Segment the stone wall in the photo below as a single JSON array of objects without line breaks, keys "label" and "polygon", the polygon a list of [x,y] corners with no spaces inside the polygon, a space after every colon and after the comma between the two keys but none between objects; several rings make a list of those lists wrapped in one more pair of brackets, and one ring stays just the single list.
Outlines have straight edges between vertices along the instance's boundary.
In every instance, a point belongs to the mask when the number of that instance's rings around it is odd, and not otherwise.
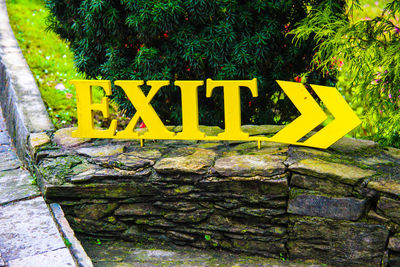
[{"label": "stone wall", "polygon": [[[254,142],[147,141],[142,149],[137,141],[93,140],[70,138],[71,129],[61,129],[50,138],[40,135],[31,137],[31,152],[35,162],[39,185],[48,201],[60,203],[75,231],[99,237],[116,237],[137,242],[168,242],[200,248],[223,249],[273,257],[314,261],[336,266],[400,266],[400,149],[379,147],[375,142],[344,138],[327,150],[322,150],[265,142],[259,150]],[[244,130],[254,135],[271,135],[279,129],[275,126],[243,126]],[[210,136],[222,131],[215,127],[201,127]]]}]

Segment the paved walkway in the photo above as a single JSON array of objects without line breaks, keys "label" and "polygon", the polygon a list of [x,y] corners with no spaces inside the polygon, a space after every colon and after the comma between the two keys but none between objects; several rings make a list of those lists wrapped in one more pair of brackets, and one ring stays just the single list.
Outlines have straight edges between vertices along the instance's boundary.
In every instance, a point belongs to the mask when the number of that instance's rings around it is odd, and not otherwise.
[{"label": "paved walkway", "polygon": [[46,204],[39,191],[38,187],[32,184],[33,179],[29,172],[24,169],[13,148],[10,138],[7,132],[5,122],[0,108],[0,266],[19,266],[23,267],[38,266],[47,266],[51,267],[60,266],[76,266],[76,265],[68,249],[64,243]]}]

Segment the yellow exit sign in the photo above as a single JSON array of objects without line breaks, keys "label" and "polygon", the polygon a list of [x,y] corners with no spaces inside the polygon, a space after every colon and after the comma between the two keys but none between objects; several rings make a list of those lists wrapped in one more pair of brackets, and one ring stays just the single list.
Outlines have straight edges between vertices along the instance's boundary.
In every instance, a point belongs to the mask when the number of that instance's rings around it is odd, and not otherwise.
[{"label": "yellow exit sign", "polygon": [[[257,80],[216,80],[206,79],[206,97],[211,97],[214,88],[223,87],[225,123],[225,131],[215,136],[207,136],[199,130],[198,107],[198,87],[203,85],[204,81],[174,81],[175,86],[179,86],[181,91],[182,119],[182,132],[176,133],[169,131],[160,119],[150,103],[153,98],[162,87],[169,85],[170,81],[147,81],[146,85],[152,87],[146,97],[141,88],[145,81],[137,80],[118,80],[113,83],[122,88],[137,111],[125,129],[121,131],[116,131],[118,121],[112,120],[109,128],[105,130],[94,129],[94,111],[100,111],[105,118],[109,118],[109,100],[107,96],[111,96],[111,82],[107,80],[75,80],[70,82],[76,86],[78,122],[78,129],[72,133],[72,137],[91,138],[135,139],[142,140],[146,139],[183,140],[214,140],[249,141],[270,141],[321,148],[327,148],[361,123],[359,119],[336,89],[332,87],[310,85],[335,118],[332,122],[303,142],[298,142],[304,136],[327,119],[327,115],[325,113],[306,89],[303,84],[299,83],[283,81],[277,81],[280,86],[291,100],[296,107],[300,111],[301,115],[272,137],[252,136],[241,130],[240,87],[247,87],[253,97],[258,97]],[[101,103],[92,103],[92,86],[99,86],[103,88],[106,94]],[[133,130],[140,117],[149,131],[141,133]]]}]

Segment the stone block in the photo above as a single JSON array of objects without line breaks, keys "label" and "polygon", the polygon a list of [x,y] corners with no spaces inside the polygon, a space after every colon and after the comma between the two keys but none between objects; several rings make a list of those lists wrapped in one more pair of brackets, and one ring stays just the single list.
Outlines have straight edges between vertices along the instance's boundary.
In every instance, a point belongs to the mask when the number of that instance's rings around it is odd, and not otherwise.
[{"label": "stone block", "polygon": [[378,210],[382,213],[388,218],[395,222],[395,223],[400,224],[400,201],[391,198],[385,197],[381,197],[378,201],[377,206]]},{"label": "stone block", "polygon": [[341,183],[353,185],[361,181],[366,178],[373,176],[376,172],[372,170],[362,169],[356,166],[348,165],[337,163],[329,162],[324,160],[318,159],[312,159],[310,158],[301,160],[289,166],[289,170],[295,172],[306,175],[323,178],[329,178]]},{"label": "stone block", "polygon": [[154,165],[154,169],[158,172],[163,173],[188,173],[203,174],[207,172],[214,162],[217,155],[214,151],[206,149],[200,148],[195,148],[189,147],[181,150],[182,156],[173,156],[164,158],[160,160]]},{"label": "stone block", "polygon": [[0,207],[0,251],[3,258],[6,262],[36,255],[59,249],[66,248],[47,206],[42,197],[13,203]]},{"label": "stone block", "polygon": [[367,201],[354,198],[350,197],[346,198],[338,198],[322,196],[318,195],[304,194],[299,193],[289,199],[288,206],[288,213],[302,215],[323,217],[342,220],[350,220],[354,221],[359,219],[364,213]]},{"label": "stone block", "polygon": [[179,211],[188,212],[193,211],[200,208],[200,205],[199,205],[195,203],[182,201],[172,202],[171,202],[158,201],[154,203],[154,206],[158,207],[162,209],[175,210]]},{"label": "stone block", "polygon": [[265,242],[253,240],[238,240],[238,239],[232,241],[232,250],[237,251],[247,252],[251,252],[263,255],[264,256],[274,258],[278,258],[280,254],[285,256],[286,252],[287,254],[284,242]]},{"label": "stone block", "polygon": [[398,196],[400,195],[400,182],[399,182],[395,180],[383,180],[379,181],[370,181],[367,186],[369,188],[375,190],[379,192],[387,193]]},{"label": "stone block", "polygon": [[134,156],[130,153],[125,153],[114,156],[108,157],[101,157],[91,158],[90,161],[91,162],[95,163],[104,167],[111,168],[116,168],[124,170],[136,170],[140,169],[154,165],[154,160],[149,159],[136,156],[134,152]]},{"label": "stone block", "polygon": [[38,187],[32,184],[33,179],[28,171],[20,169],[15,170],[7,171],[0,172],[0,204],[2,204],[25,198],[37,196],[40,194]]},{"label": "stone block", "polygon": [[389,238],[388,247],[388,249],[393,251],[400,252],[400,235],[398,234]]},{"label": "stone block", "polygon": [[22,164],[13,150],[11,146],[7,145],[0,145],[0,156],[2,159],[0,162],[0,172],[3,171],[13,170],[18,168],[22,166]]},{"label": "stone block", "polygon": [[268,135],[277,133],[279,131],[285,127],[282,125],[242,125],[241,128],[243,132],[249,133],[250,136],[259,135]]},{"label": "stone block", "polygon": [[87,138],[76,138],[72,137],[72,131],[74,131],[78,128],[64,128],[57,130],[54,134],[53,141],[63,148],[69,148],[78,146],[91,140]]},{"label": "stone block", "polygon": [[262,201],[264,196],[270,196],[265,199],[268,199],[287,196],[289,191],[287,177],[285,173],[284,175],[273,177],[262,177],[258,176],[252,177],[229,177],[225,178],[211,177],[200,181],[199,186],[203,190],[207,192],[229,192],[233,194],[241,194],[250,201],[253,200],[252,202]]},{"label": "stone block", "polygon": [[205,210],[196,210],[196,211],[184,213],[182,212],[169,212],[164,215],[164,218],[173,221],[171,222],[186,223],[197,223],[207,218],[210,212],[211,211]]},{"label": "stone block", "polygon": [[43,191],[44,195],[48,198],[85,198],[89,199],[102,198],[114,198],[118,199],[139,197],[144,196],[158,196],[160,190],[156,187],[148,183],[125,182],[116,184],[95,184],[73,185],[72,184],[56,185],[45,184],[43,187]]},{"label": "stone block", "polygon": [[73,208],[75,215],[80,218],[90,219],[94,220],[98,220],[110,214],[118,207],[118,203],[105,203],[101,204],[85,204],[77,206]]},{"label": "stone block", "polygon": [[318,178],[310,176],[302,175],[294,173],[290,180],[290,185],[299,187],[304,189],[308,189],[313,191],[317,191],[328,194],[334,195],[349,196],[352,194],[353,188],[349,185],[337,183],[328,179],[324,178]]},{"label": "stone block", "polygon": [[60,267],[77,266],[72,257],[68,249],[64,248],[60,249],[28,257],[13,260],[8,263],[8,267],[23,267],[29,266],[52,267]]},{"label": "stone block", "polygon": [[44,145],[50,143],[51,140],[47,134],[43,132],[39,133],[31,133],[29,137],[29,147],[31,151],[36,152],[38,148],[39,148]]},{"label": "stone block", "polygon": [[[0,145],[9,145],[10,143],[10,139],[7,133],[3,130],[1,130],[6,128],[4,127],[5,128],[0,128]],[[0,119],[1,121],[1,116]]]},{"label": "stone block", "polygon": [[120,235],[123,231],[127,229],[127,226],[123,223],[118,221],[113,217],[106,218],[101,220],[95,220],[79,218],[71,217],[67,217],[70,223],[74,230],[82,233],[97,234],[116,236]]},{"label": "stone block", "polygon": [[124,204],[119,207],[115,212],[116,217],[117,216],[148,216],[161,215],[165,213],[158,209],[154,208],[152,204],[150,203],[135,203],[133,204]]},{"label": "stone block", "polygon": [[341,152],[348,153],[355,153],[364,150],[377,148],[379,146],[376,142],[368,140],[364,140],[352,138],[347,138],[345,137],[340,139],[332,145],[331,144],[330,149]]},{"label": "stone block", "polygon": [[268,177],[277,175],[282,174],[286,172],[286,168],[284,164],[283,165],[284,158],[278,156],[268,155],[239,155],[235,156],[224,157],[219,159],[215,162],[214,168],[220,175],[229,177],[236,176],[241,176],[246,177],[261,176]]},{"label": "stone block", "polygon": [[125,149],[124,145],[113,145],[109,144],[111,145],[99,146],[87,146],[76,149],[76,153],[90,157],[105,157],[112,156],[118,154],[123,153]]},{"label": "stone block", "polygon": [[353,222],[341,221],[312,217],[296,217],[291,219],[289,227],[289,241],[287,245],[289,254],[289,258],[295,260],[299,259],[304,260],[317,260],[335,266],[380,266],[384,254],[389,232],[384,226]]}]

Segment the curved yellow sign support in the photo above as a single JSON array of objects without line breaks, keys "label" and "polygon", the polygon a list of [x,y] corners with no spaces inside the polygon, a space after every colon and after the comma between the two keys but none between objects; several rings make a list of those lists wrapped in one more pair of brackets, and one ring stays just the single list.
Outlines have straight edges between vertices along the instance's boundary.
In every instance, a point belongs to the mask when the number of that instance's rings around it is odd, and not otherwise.
[{"label": "curved yellow sign support", "polygon": [[[147,97],[139,87],[144,85],[144,81],[115,81],[115,85],[122,88],[137,111],[125,129],[117,132],[117,121],[113,120],[107,130],[94,129],[93,115],[95,111],[100,111],[105,118],[109,118],[108,98],[104,96],[100,104],[93,103],[91,90],[92,86],[99,86],[103,88],[107,96],[111,95],[111,82],[102,80],[75,80],[70,82],[76,86],[77,99],[78,129],[72,133],[72,137],[91,138],[138,139],[143,143],[143,139],[186,140],[216,140],[249,141],[269,141],[321,148],[327,148],[361,123],[359,119],[336,89],[332,87],[310,85],[335,118],[331,123],[303,142],[299,142],[299,140],[327,119],[327,116],[311,95],[301,83],[282,81],[277,81],[280,86],[291,100],[296,107],[300,111],[301,115],[272,137],[252,136],[242,131],[241,126],[240,91],[242,86],[249,89],[253,97],[258,97],[257,80],[236,80],[224,81],[207,79],[206,86],[206,96],[211,98],[214,87],[222,87],[224,98],[225,131],[216,136],[207,136],[199,130],[198,107],[198,87],[204,85],[203,81],[175,81],[175,85],[180,87],[182,102],[182,132],[176,133],[169,131],[162,122],[150,103],[159,90],[164,86],[170,85],[170,81],[147,81],[146,85],[151,87]],[[147,132],[139,133],[133,129],[141,117],[147,128]]]}]

